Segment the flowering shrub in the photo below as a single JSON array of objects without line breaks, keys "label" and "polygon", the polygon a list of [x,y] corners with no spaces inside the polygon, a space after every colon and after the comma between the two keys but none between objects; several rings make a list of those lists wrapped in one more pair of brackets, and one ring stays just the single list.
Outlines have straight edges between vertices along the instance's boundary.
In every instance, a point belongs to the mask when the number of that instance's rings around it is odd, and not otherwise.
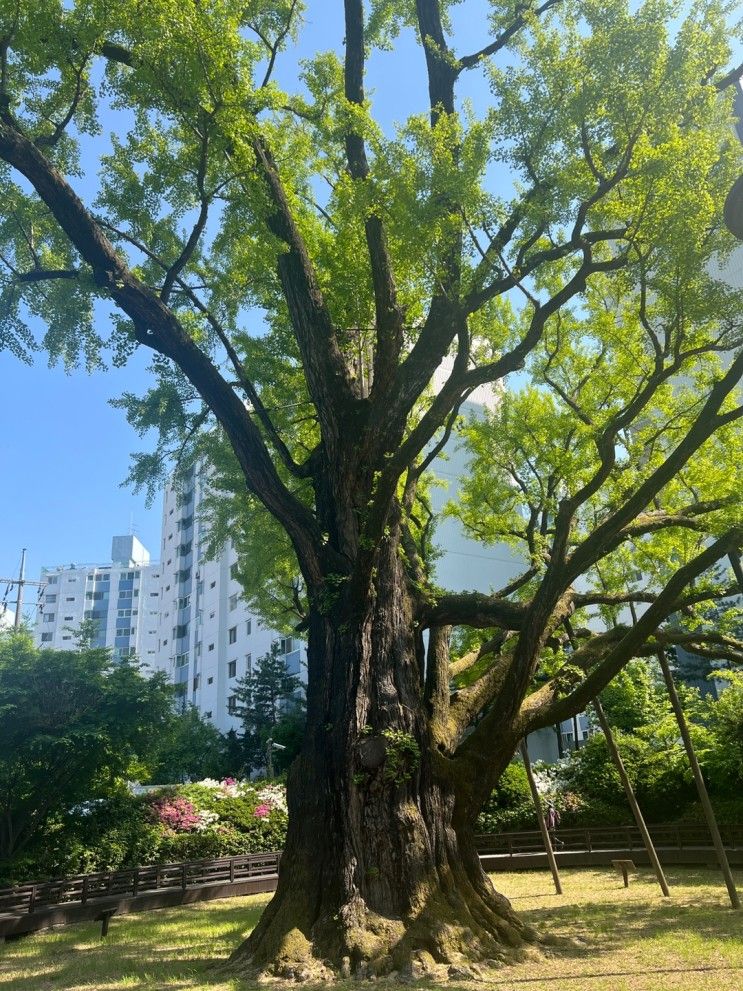
[{"label": "flowering shrub", "polygon": [[152,811],[154,818],[167,828],[175,832],[190,832],[202,825],[202,818],[188,799],[176,796],[159,799],[152,803]]},{"label": "flowering shrub", "polygon": [[259,799],[273,809],[274,809],[287,815],[286,789],[284,785],[274,784],[267,784],[260,789],[257,793]]},{"label": "flowering shrub", "polygon": [[126,791],[94,803],[82,803],[59,820],[50,824],[42,851],[22,863],[19,875],[8,880],[23,881],[101,871],[128,869],[138,865],[173,863],[279,850],[284,847],[287,823],[285,788],[280,785],[229,779],[222,781],[208,779],[192,784],[168,787],[138,795]]}]

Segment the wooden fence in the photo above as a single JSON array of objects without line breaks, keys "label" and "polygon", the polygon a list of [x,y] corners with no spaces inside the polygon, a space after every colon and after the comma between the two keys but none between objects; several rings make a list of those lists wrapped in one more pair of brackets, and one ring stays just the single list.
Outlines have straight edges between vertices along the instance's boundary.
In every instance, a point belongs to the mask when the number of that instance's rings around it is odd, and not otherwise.
[{"label": "wooden fence", "polygon": [[218,884],[228,884],[277,875],[281,852],[269,852],[218,859],[175,864],[144,866],[122,871],[81,875],[58,880],[20,885],[0,890],[0,914],[32,913],[55,907],[69,905],[84,905],[93,900],[134,897],[150,892],[195,888]]},{"label": "wooden fence", "polygon": [[[556,852],[591,853],[601,851],[640,851],[644,849],[642,838],[639,830],[635,825],[559,829],[551,831]],[[512,857],[543,852],[544,848],[541,835],[538,830],[495,834],[481,834],[475,837],[479,854],[489,856],[498,855]],[[705,824],[652,825],[648,827],[654,844],[658,850],[704,850],[712,848],[711,838]],[[743,849],[743,825],[722,826],[720,832],[725,846],[729,849]]]},{"label": "wooden fence", "polygon": [[[10,916],[47,912],[52,909],[86,905],[91,902],[139,899],[142,895],[222,887],[277,877],[281,852],[268,852],[234,857],[174,864],[144,866],[122,871],[94,873],[0,889],[0,915]],[[603,851],[642,852],[643,846],[639,830],[633,826],[604,826],[587,828],[568,828],[551,831],[558,856],[574,854],[579,864],[581,854],[595,855]],[[486,859],[487,869],[507,869],[508,859],[517,858],[526,864],[531,856],[544,854],[541,835],[537,830],[496,834],[481,834],[476,837],[478,853]],[[711,841],[706,826],[694,824],[649,826],[650,832],[659,853],[679,851],[712,851]],[[723,842],[728,850],[743,851],[743,825],[720,826]],[[274,884],[262,885],[261,890],[272,888]]]}]

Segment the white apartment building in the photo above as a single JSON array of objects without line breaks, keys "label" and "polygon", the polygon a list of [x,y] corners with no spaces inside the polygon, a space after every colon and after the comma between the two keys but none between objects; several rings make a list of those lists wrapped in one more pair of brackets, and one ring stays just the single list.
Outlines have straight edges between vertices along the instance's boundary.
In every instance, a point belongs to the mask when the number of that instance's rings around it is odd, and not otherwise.
[{"label": "white apartment building", "polygon": [[239,680],[252,671],[255,663],[277,642],[285,656],[288,671],[306,680],[305,647],[301,641],[284,636],[265,627],[243,600],[242,589],[235,576],[237,555],[229,541],[215,560],[204,560],[204,551],[208,538],[206,525],[199,517],[199,511],[208,487],[208,472],[190,473],[179,487],[169,484],[164,496],[159,588],[160,618],[157,651],[157,667],[172,679],[182,708],[191,703],[222,732],[239,728],[240,723],[234,712],[236,704],[235,689]]},{"label": "white apartment building", "polygon": [[40,593],[35,630],[36,643],[40,646],[63,650],[74,649],[76,633],[85,619],[97,622],[98,635],[93,642],[94,646],[109,647],[115,659],[137,656],[142,662],[155,669],[160,608],[159,601],[160,570],[158,565],[150,563],[150,554],[135,536],[115,536],[112,542],[111,563],[44,567],[40,578],[44,585]]}]

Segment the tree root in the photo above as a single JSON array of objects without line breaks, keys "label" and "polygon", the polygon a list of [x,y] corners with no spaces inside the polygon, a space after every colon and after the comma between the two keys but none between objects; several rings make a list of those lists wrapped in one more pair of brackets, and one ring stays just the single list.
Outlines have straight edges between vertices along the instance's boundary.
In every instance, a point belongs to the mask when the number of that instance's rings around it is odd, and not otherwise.
[{"label": "tree root", "polygon": [[332,915],[319,915],[306,932],[299,926],[286,926],[289,905],[281,905],[267,926],[262,927],[234,953],[228,965],[230,971],[256,979],[304,982],[325,982],[337,979],[374,979],[384,977],[403,980],[423,979],[485,981],[505,964],[535,953],[541,940],[535,931],[520,920],[506,899],[494,892],[488,898],[468,884],[466,894],[460,888],[437,889],[414,914],[404,919],[385,916],[370,910],[357,895]]}]

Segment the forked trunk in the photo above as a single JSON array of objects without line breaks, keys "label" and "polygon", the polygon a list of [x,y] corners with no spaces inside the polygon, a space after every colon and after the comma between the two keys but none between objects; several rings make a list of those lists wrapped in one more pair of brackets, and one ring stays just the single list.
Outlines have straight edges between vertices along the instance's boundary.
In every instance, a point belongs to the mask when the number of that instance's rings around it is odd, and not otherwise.
[{"label": "forked trunk", "polygon": [[372,599],[358,615],[343,604],[312,616],[309,634],[308,730],[302,754],[293,765],[289,780],[289,830],[276,894],[249,939],[232,955],[233,966],[294,978],[391,972],[472,975],[471,966],[483,961],[501,961],[511,949],[534,937],[482,872],[450,762],[430,745],[423,693],[423,654],[396,554],[380,565]]}]

